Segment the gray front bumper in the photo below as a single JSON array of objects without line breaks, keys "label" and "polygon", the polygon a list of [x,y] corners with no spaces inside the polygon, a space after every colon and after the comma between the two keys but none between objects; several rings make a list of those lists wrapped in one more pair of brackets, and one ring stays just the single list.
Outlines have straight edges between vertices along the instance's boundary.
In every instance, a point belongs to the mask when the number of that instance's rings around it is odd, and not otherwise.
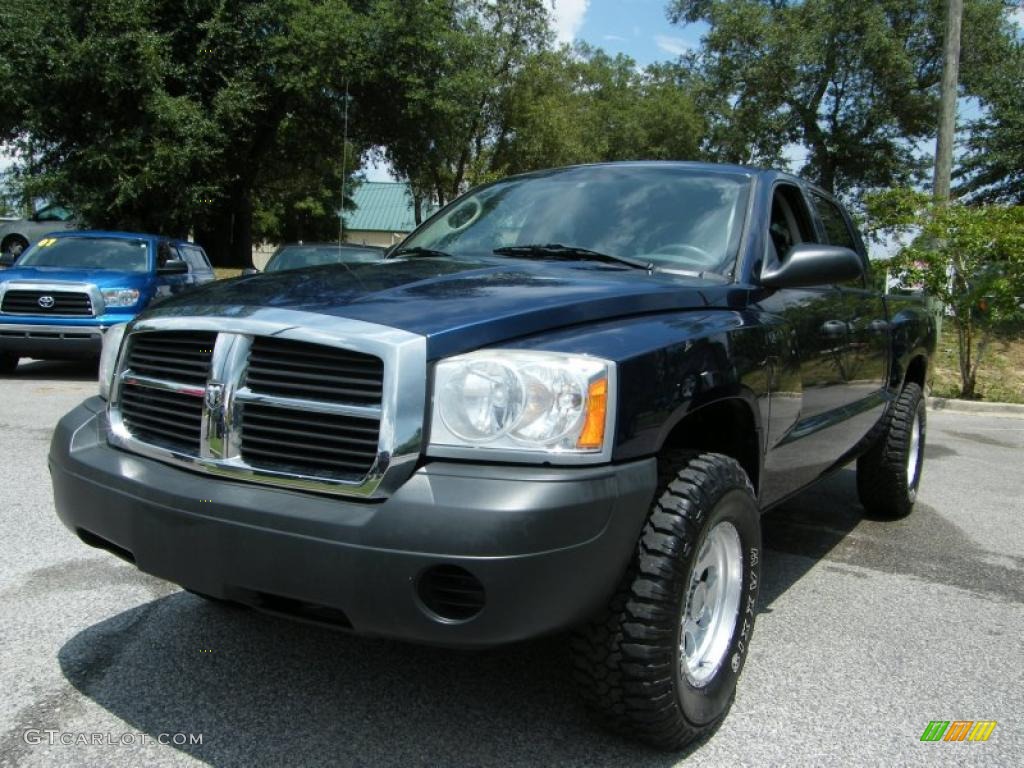
[{"label": "gray front bumper", "polygon": [[[57,512],[63,522],[89,543],[107,548],[133,561],[141,570],[209,595],[267,608],[269,596],[342,611],[353,631],[445,645],[480,646],[510,642],[570,627],[597,610],[610,597],[632,554],[656,486],[655,460],[588,468],[547,468],[479,465],[437,461],[422,466],[391,496],[380,502],[358,501],[249,484],[192,472],[109,447],[103,401],[93,397],[60,420],[51,444],[50,462]],[[427,568],[442,564],[458,565],[473,574],[486,588],[486,606],[474,618],[463,622],[443,621],[424,608],[416,593],[416,581]]]},{"label": "gray front bumper", "polygon": [[34,324],[0,323],[0,352],[7,352],[22,357],[30,357],[42,359],[69,359],[99,357],[102,347],[102,340],[105,327],[97,326],[67,326]]}]

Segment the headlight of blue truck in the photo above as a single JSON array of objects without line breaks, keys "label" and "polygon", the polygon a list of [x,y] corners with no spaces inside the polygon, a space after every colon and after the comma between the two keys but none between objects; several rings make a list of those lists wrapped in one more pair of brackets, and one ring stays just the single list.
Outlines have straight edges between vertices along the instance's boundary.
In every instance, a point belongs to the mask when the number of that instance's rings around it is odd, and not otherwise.
[{"label": "headlight of blue truck", "polygon": [[571,463],[590,463],[609,458],[613,422],[615,363],[589,356],[525,350],[482,350],[442,360],[435,368],[429,453],[438,456],[464,457],[486,453],[493,458],[499,454],[512,461],[565,461]]},{"label": "headlight of blue truck", "polygon": [[133,306],[138,302],[140,294],[139,290],[132,288],[113,288],[101,290],[105,306],[108,308],[128,307]]}]

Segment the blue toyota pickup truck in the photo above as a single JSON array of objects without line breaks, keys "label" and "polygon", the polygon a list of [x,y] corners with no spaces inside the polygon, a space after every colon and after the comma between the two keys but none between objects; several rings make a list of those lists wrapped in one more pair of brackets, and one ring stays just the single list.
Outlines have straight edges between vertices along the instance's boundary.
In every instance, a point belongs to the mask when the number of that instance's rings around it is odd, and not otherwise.
[{"label": "blue toyota pickup truck", "polygon": [[830,194],[798,178],[774,171],[687,163],[624,163],[562,168],[509,178],[468,192],[428,220],[380,262],[326,266],[240,278],[193,290],[107,332],[100,367],[99,393],[62,418],[51,441],[50,462],[57,515],[82,540],[202,596],[363,633],[452,646],[482,647],[570,629],[574,669],[585,702],[609,726],[660,747],[677,748],[714,729],[727,712],[749,650],[762,578],[761,513],[834,470],[856,461],[859,498],[871,515],[895,519],[910,514],[922,476],[926,422],[923,388],[935,344],[935,322],[918,299],[886,297],[872,290],[866,250],[846,211]]},{"label": "blue toyota pickup truck", "polygon": [[13,267],[0,273],[0,373],[15,372],[20,358],[65,359],[100,356],[102,335],[112,326],[129,321],[152,303],[213,279],[214,273],[203,249],[192,243],[145,234],[104,231],[74,231],[49,233],[20,255]]}]

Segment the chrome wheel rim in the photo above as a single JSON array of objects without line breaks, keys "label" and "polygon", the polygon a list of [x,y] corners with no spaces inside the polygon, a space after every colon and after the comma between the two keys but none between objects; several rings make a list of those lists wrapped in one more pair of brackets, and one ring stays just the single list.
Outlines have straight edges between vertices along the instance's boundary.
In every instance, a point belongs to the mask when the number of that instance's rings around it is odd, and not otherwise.
[{"label": "chrome wheel rim", "polygon": [[726,657],[737,622],[742,588],[743,569],[742,548],[738,531],[732,523],[724,521],[717,523],[708,533],[695,560],[684,602],[679,643],[680,670],[694,687],[703,687],[714,677]]},{"label": "chrome wheel rim", "polygon": [[907,480],[907,486],[912,489],[915,485],[917,478],[921,444],[921,425],[920,414],[916,412],[914,418],[911,428],[910,445],[907,454],[906,474]]}]

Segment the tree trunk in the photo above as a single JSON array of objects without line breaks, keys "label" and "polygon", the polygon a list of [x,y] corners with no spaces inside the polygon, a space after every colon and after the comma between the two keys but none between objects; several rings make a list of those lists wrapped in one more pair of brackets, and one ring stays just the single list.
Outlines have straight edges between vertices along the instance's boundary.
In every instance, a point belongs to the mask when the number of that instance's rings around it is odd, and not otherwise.
[{"label": "tree trunk", "polygon": [[414,222],[417,227],[422,223],[422,197],[418,194],[412,191],[412,198],[414,218]]},{"label": "tree trunk", "polygon": [[253,206],[251,189],[245,188],[238,191],[233,203],[231,243],[229,253],[229,266],[245,269],[253,267],[252,252],[252,244]]},{"label": "tree trunk", "polygon": [[973,399],[975,395],[976,377],[977,371],[973,357],[973,328],[969,320],[962,320],[958,325],[957,331],[958,335],[958,356],[961,379],[961,391],[960,396],[965,399]]},{"label": "tree trunk", "polygon": [[244,269],[253,266],[252,257],[252,240],[253,206],[251,190],[238,187],[232,193],[228,207],[220,210],[195,229],[195,241],[205,249],[213,265],[219,267]]}]

